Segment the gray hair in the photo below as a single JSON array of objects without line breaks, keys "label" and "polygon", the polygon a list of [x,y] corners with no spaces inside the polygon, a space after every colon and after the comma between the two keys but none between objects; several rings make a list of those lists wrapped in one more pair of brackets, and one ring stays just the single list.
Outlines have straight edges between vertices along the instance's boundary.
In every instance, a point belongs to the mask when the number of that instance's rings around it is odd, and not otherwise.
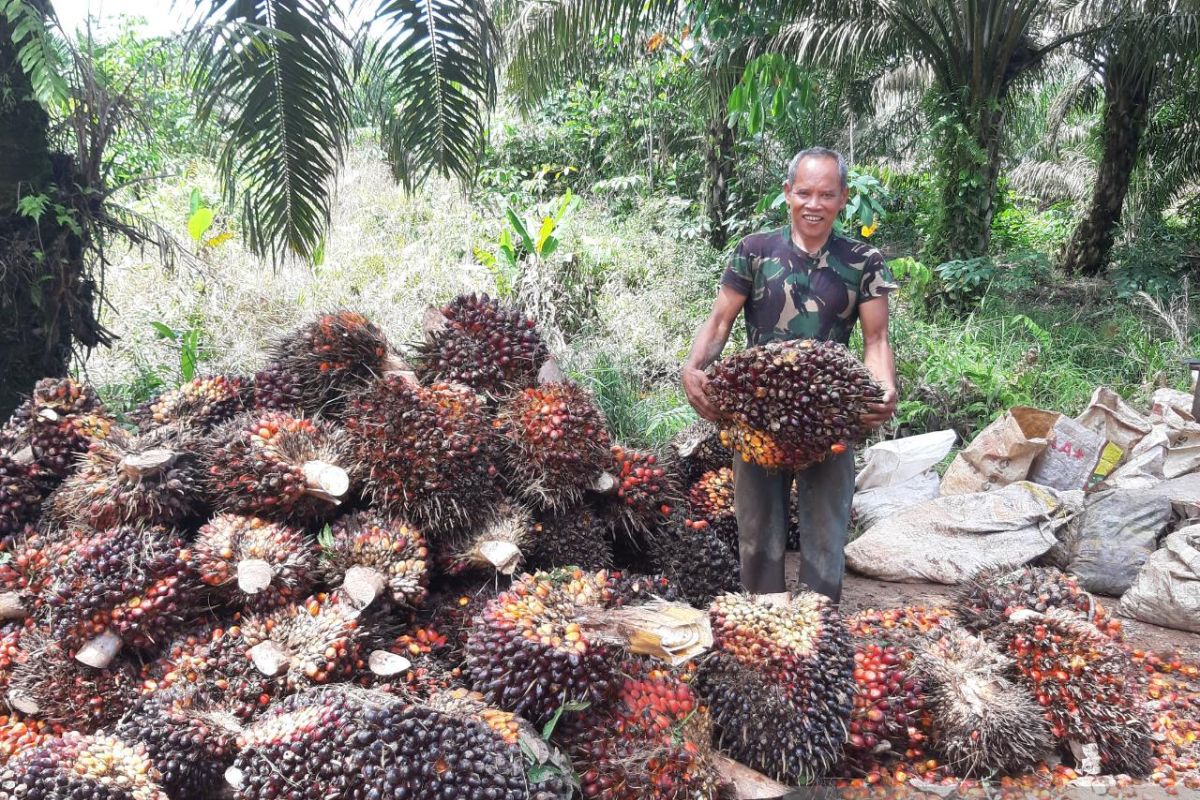
[{"label": "gray hair", "polygon": [[844,157],[840,152],[820,146],[813,146],[800,151],[792,159],[789,164],[787,174],[787,181],[789,185],[793,183],[799,163],[806,158],[826,158],[833,159],[837,165],[840,182],[843,188],[848,187],[848,166]]}]

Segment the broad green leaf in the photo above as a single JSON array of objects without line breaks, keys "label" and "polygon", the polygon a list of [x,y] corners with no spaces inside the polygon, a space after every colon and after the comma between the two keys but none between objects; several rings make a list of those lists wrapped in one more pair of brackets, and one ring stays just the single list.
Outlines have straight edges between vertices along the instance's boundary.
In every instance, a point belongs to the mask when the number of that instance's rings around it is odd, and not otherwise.
[{"label": "broad green leaf", "polygon": [[178,332],[161,322],[152,320],[151,325],[159,338],[174,340],[178,339]]},{"label": "broad green leaf", "polygon": [[536,252],[535,244],[530,235],[522,219],[511,208],[507,208],[505,213],[509,223],[520,239],[522,244],[527,252],[532,253]]},{"label": "broad green leaf", "polygon": [[199,188],[194,187],[191,191],[189,199],[189,214],[195,214],[203,205],[202,197]]},{"label": "broad green leaf", "polygon": [[543,220],[537,238],[535,245],[535,252],[539,255],[549,255],[543,253],[543,249],[547,242],[551,238],[556,227],[556,220],[552,217],[547,216]]},{"label": "broad green leaf", "polygon": [[200,242],[203,236],[211,226],[214,220],[214,213],[211,208],[203,207],[195,211],[189,218],[187,225],[189,234],[194,241]]}]

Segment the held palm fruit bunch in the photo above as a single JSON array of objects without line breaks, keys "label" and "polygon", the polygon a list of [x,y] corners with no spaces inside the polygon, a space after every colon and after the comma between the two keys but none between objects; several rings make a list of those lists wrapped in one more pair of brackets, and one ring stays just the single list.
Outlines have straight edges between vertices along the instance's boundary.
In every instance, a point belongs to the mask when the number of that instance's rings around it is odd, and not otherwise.
[{"label": "held palm fruit bunch", "polygon": [[564,510],[539,514],[533,530],[533,540],[526,554],[526,569],[549,570],[559,567],[575,566],[585,570],[610,569],[613,565],[613,531],[611,522],[594,511],[586,504]]},{"label": "held palm fruit bunch", "polygon": [[849,735],[843,750],[841,774],[848,777],[879,772],[898,760],[929,766],[926,749],[928,734],[925,691],[922,682],[905,671],[914,656],[908,647],[872,642],[854,635],[855,649],[854,677],[857,689],[849,725]]},{"label": "held palm fruit bunch", "polygon": [[533,516],[525,506],[504,499],[495,508],[485,511],[479,522],[473,521],[464,526],[438,535],[434,540],[437,564],[444,573],[452,576],[471,571],[495,572],[505,575],[512,575],[522,563],[524,551],[535,532]]},{"label": "held palm fruit bunch", "polygon": [[208,432],[230,420],[245,410],[248,390],[243,378],[237,376],[216,375],[195,378],[174,389],[169,390],[139,407],[132,416],[141,431],[146,432],[165,425],[170,425],[202,432]]},{"label": "held palm fruit bunch", "polygon": [[986,633],[1007,620],[1016,610],[1025,609],[1041,613],[1057,608],[1074,612],[1084,619],[1094,622],[1099,629],[1117,638],[1120,632],[1119,627],[1111,628],[1101,607],[1089,593],[1080,587],[1075,577],[1054,568],[1024,566],[1015,568],[1002,567],[985,570],[968,581],[959,595],[956,605],[959,616],[967,626],[974,630]]},{"label": "held palm fruit bunch", "polygon": [[233,716],[203,710],[190,690],[175,690],[149,694],[138,699],[112,729],[113,735],[125,743],[144,746],[149,762],[160,774],[159,783],[173,800],[206,800],[219,794],[224,783],[223,774],[234,758],[234,744],[241,727]]},{"label": "held palm fruit bunch", "polygon": [[674,510],[682,504],[682,493],[667,464],[654,452],[615,445],[611,449],[612,475],[616,478],[615,489],[608,506],[616,522],[635,542],[651,538],[656,530],[667,521]]},{"label": "held palm fruit bunch", "polygon": [[536,328],[536,321],[517,309],[483,295],[459,295],[440,309],[432,308],[426,313],[424,341],[417,345],[415,365],[418,376],[425,383],[447,382],[464,384],[481,393],[498,396],[533,385],[542,366],[549,356],[548,350]]},{"label": "held palm fruit bunch", "polygon": [[863,441],[868,431],[858,420],[868,403],[876,401],[884,392],[868,371],[843,345],[834,342],[807,340],[775,342],[741,351],[711,366],[707,394],[727,420],[722,440],[744,460],[769,469],[801,469]]},{"label": "held palm fruit bunch", "polygon": [[0,540],[17,533],[27,524],[37,524],[42,513],[42,503],[53,487],[54,477],[33,460],[21,461],[12,455],[0,451]]},{"label": "held palm fruit bunch", "polygon": [[805,591],[780,602],[744,594],[726,594],[717,598],[709,609],[715,642],[713,651],[701,663],[696,684],[699,695],[708,705],[717,730],[717,746],[736,760],[789,785],[821,776],[838,759],[845,741],[854,698],[853,647],[836,607],[825,596]]},{"label": "held palm fruit bunch", "polygon": [[608,697],[614,685],[614,652],[608,645],[590,641],[577,619],[583,610],[603,606],[610,579],[608,572],[587,573],[577,569],[524,575],[489,603],[476,619],[467,642],[464,675],[470,686],[484,695],[488,702],[539,723],[547,721],[562,705],[571,702],[599,703]]},{"label": "held palm fruit bunch", "polygon": [[207,477],[214,504],[221,510],[282,520],[298,524],[331,516],[349,491],[350,479],[343,465],[346,460],[345,443],[340,431],[319,420],[296,418],[280,412],[266,412],[239,417],[215,435],[217,440],[208,453]]},{"label": "held palm fruit bunch", "polygon": [[227,711],[240,719],[247,719],[267,707],[284,689],[278,679],[263,675],[254,665],[248,653],[251,648],[243,634],[239,623],[228,625],[216,625],[184,633],[165,646],[159,658],[143,667],[141,691],[150,694],[171,690],[194,693],[199,700],[207,705]]},{"label": "held palm fruit bunch", "polygon": [[264,609],[295,602],[303,598],[312,586],[316,569],[316,559],[313,546],[302,531],[284,523],[230,513],[219,513],[199,529],[191,549],[192,565],[200,580],[225,599],[249,608]]},{"label": "held palm fruit bunch", "polygon": [[732,469],[728,466],[706,472],[693,483],[689,491],[688,502],[689,515],[692,520],[706,523],[707,527],[732,547],[736,549],[738,545],[738,531],[734,505],[734,478]]},{"label": "held palm fruit bunch", "polygon": [[97,669],[80,663],[44,629],[25,629],[20,636],[19,649],[13,665],[5,698],[9,707],[51,724],[64,726],[83,731],[93,731],[118,719],[137,692],[137,677],[135,667],[127,660],[119,659],[104,669]]},{"label": "held palm fruit bunch", "polygon": [[718,778],[711,756],[709,715],[690,686],[691,672],[685,669],[677,673],[647,659],[631,657],[623,663],[621,682],[615,699],[611,704],[590,708],[582,717],[569,720],[563,735],[573,757],[584,798],[603,800],[708,800],[717,796]]},{"label": "held palm fruit bunch", "polygon": [[359,607],[366,608],[379,598],[399,609],[412,609],[421,606],[428,594],[428,552],[424,538],[417,529],[402,519],[373,510],[364,510],[344,515],[333,523],[327,535],[321,537],[321,568],[327,582],[340,588]]},{"label": "held palm fruit bunch", "polygon": [[82,663],[101,669],[108,665],[125,644],[138,649],[158,647],[203,610],[199,580],[191,566],[191,554],[180,537],[165,529],[122,526],[87,535],[77,543],[74,552],[54,569],[47,583],[45,613],[52,633]]},{"label": "held palm fruit bunch", "polygon": [[524,499],[541,507],[562,510],[579,502],[583,494],[610,465],[609,450],[610,444],[603,413],[589,392],[572,382],[552,382],[525,389],[500,402],[495,423],[503,435],[506,475],[513,490]]},{"label": "held palm fruit bunch", "polygon": [[1048,728],[1037,704],[1027,690],[1005,678],[1012,662],[993,648],[987,641],[960,628],[950,627],[940,636],[918,645],[908,672],[925,685],[932,730],[931,743],[952,773],[959,776],[985,776],[994,773],[1019,773],[1027,770],[1048,753],[1052,746]]},{"label": "held palm fruit bunch", "polygon": [[298,604],[282,607],[265,614],[248,615],[241,626],[242,634],[250,648],[246,654],[263,676],[280,678],[290,691],[304,686],[350,680],[367,665],[367,655],[363,646],[364,631],[356,604],[343,594],[336,592],[331,594],[319,593]]},{"label": "held palm fruit bunch", "polygon": [[1084,762],[1097,755],[1101,771],[1107,774],[1126,773],[1143,776],[1149,772],[1151,755],[1151,734],[1145,705],[1147,696],[1145,676],[1122,647],[1071,611],[1052,609],[1043,614],[1027,610],[1016,611],[996,634],[1015,663],[1022,682],[1034,695],[1050,725],[1051,736],[1069,752],[1081,747]]},{"label": "held palm fruit bunch", "polygon": [[344,421],[366,493],[380,507],[417,523],[432,544],[436,533],[470,522],[499,499],[496,484],[497,439],[478,399],[471,391],[442,384],[424,388],[396,375],[388,375],[351,400]]},{"label": "held palm fruit bunch", "polygon": [[6,450],[20,461],[27,461],[29,457],[47,473],[62,478],[73,469],[75,456],[86,450],[91,441],[108,437],[113,424],[92,387],[69,378],[45,378],[38,381],[30,398],[18,407],[0,435],[0,449]]},{"label": "held palm fruit bunch", "polygon": [[340,409],[348,395],[368,384],[392,366],[389,344],[381,329],[361,314],[343,310],[323,315],[278,340],[271,350],[270,368],[277,375],[272,380],[272,399],[262,404],[268,407],[288,404],[294,392],[306,414],[328,413]]},{"label": "held palm fruit bunch", "polygon": [[5,797],[23,800],[172,800],[158,783],[159,775],[147,757],[144,747],[131,745],[111,736],[81,734],[73,730],[21,752],[0,769],[0,785]]},{"label": "held palm fruit bunch", "polygon": [[203,470],[197,451],[200,443],[178,428],[162,427],[137,438],[116,428],[107,439],[94,441],[80,460],[79,467],[50,495],[46,512],[50,520],[57,525],[82,525],[102,529],[128,523],[148,525],[172,525],[181,523],[200,512],[203,506]]},{"label": "held palm fruit bunch", "polygon": [[722,442],[720,429],[713,423],[707,420],[701,419],[690,424],[675,435],[671,440],[670,447],[682,482],[687,485],[693,484],[708,472],[730,466],[733,458],[732,451]]},{"label": "held palm fruit bunch", "polygon": [[702,520],[696,520],[677,513],[663,531],[650,542],[649,549],[650,562],[657,573],[662,575],[693,605],[699,608],[707,607],[717,595],[740,590],[740,561],[736,552]]}]

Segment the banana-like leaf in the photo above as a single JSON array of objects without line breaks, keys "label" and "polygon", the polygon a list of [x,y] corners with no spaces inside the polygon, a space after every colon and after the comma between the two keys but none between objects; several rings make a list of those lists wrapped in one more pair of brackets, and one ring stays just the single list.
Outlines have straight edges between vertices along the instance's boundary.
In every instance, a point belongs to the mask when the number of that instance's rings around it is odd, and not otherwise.
[{"label": "banana-like leaf", "polygon": [[500,46],[484,0],[381,0],[375,18],[383,34],[371,42],[366,65],[373,82],[382,87],[383,143],[396,177],[409,189],[433,172],[471,179],[483,144],[488,112],[496,98],[495,70]]},{"label": "banana-like leaf", "polygon": [[189,42],[201,121],[214,121],[226,136],[218,163],[228,201],[240,202],[247,241],[252,249],[277,260],[289,251],[309,260],[329,225],[332,184],[346,151],[350,125],[351,80],[347,67],[347,44],[339,31],[339,15],[333,0],[228,0],[205,5]]}]

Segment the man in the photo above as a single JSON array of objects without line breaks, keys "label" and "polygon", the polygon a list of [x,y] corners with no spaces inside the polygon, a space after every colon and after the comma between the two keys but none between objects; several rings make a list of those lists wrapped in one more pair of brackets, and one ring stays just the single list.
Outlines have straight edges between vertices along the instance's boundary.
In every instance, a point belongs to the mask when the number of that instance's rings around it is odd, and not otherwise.
[{"label": "man", "polygon": [[[833,224],[849,199],[845,158],[835,151],[815,147],[800,152],[792,160],[783,186],[791,223],[779,230],[749,235],[736,247],[720,282],[719,293],[710,316],[699,329],[680,376],[689,401],[702,417],[717,422],[720,416],[705,394],[705,368],[721,355],[738,312],[744,309],[749,346],[797,338],[827,339],[847,344],[856,320],[861,320],[864,343],[864,363],[886,391],[880,403],[870,405],[860,420],[869,427],[878,427],[893,416],[897,399],[894,359],[888,339],[888,293],[896,287],[878,250],[833,234]],[[801,550],[800,581],[839,603],[854,481],[853,451],[848,449],[798,473],[772,472],[734,457],[735,508],[739,531],[742,583],[749,593],[785,592],[784,559],[789,527],[788,505],[793,480],[796,484]]]}]

